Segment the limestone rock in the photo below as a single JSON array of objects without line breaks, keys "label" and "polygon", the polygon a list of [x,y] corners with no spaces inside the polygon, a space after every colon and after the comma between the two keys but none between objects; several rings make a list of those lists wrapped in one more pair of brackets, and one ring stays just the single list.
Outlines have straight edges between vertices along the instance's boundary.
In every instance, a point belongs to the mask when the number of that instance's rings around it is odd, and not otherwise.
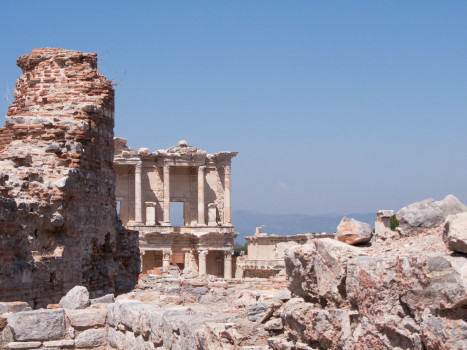
[{"label": "limestone rock", "polygon": [[114,303],[115,301],[114,295],[112,294],[108,294],[101,297],[92,299],[90,301],[91,306],[93,304],[106,303],[104,304],[110,303]]},{"label": "limestone rock", "polygon": [[399,229],[402,235],[415,233],[418,229],[426,227],[432,227],[441,225],[446,219],[450,215],[458,214],[467,211],[467,207],[463,204],[454,195],[448,195],[443,200],[435,201],[431,198],[416,202],[404,207],[397,212],[396,216],[399,223]]},{"label": "limestone rock", "polygon": [[41,346],[41,342],[12,342],[7,345],[7,349],[35,349],[40,347]]},{"label": "limestone rock", "polygon": [[20,301],[15,301],[13,302],[0,302],[0,315],[4,313],[11,312],[15,312],[26,311],[30,310],[30,307],[28,303]]},{"label": "limestone rock", "polygon": [[444,225],[443,239],[449,249],[459,252],[467,254],[467,212],[454,215],[449,215],[446,220]]},{"label": "limestone rock", "polygon": [[7,318],[9,327],[11,328],[14,338],[17,341],[51,340],[60,339],[65,336],[65,320],[64,311],[61,309],[55,309],[51,310],[44,310],[26,311],[15,313],[10,313]]},{"label": "limestone rock", "polygon": [[91,348],[106,345],[107,343],[107,331],[104,329],[89,329],[84,331],[78,335],[75,341],[75,348]]},{"label": "limestone rock", "polygon": [[461,319],[457,320],[452,320],[440,317],[428,316],[424,316],[421,325],[421,337],[426,349],[440,349],[444,350],[455,349],[467,349],[467,322]]},{"label": "limestone rock", "polygon": [[310,303],[296,303],[286,307],[283,316],[283,323],[291,338],[299,342],[310,344],[315,344],[323,349],[353,349],[351,342],[352,329],[351,331],[349,312],[344,310],[327,310],[315,309]]},{"label": "limestone rock", "polygon": [[253,322],[258,322],[262,320],[263,318],[268,312],[270,308],[270,305],[266,303],[256,303],[252,304],[246,305],[245,312],[248,317],[248,321],[249,320]]},{"label": "limestone rock", "polygon": [[338,226],[335,236],[336,239],[345,243],[353,245],[356,244],[366,243],[370,241],[372,236],[372,230],[370,225],[366,223],[353,219],[353,218],[349,219],[344,217],[341,222]]},{"label": "limestone rock", "polygon": [[83,327],[88,328],[96,326],[104,326],[106,322],[107,314],[107,309],[92,308],[88,308],[83,310],[70,310],[66,309],[65,313],[73,327]]},{"label": "limestone rock", "polygon": [[347,267],[346,263],[353,257],[364,254],[361,249],[329,238],[315,239],[312,243],[296,247],[294,250],[287,250],[285,258],[286,267],[289,278],[289,288],[292,293],[309,301],[319,302],[323,297],[327,302],[337,306],[347,303],[344,283],[345,283]]},{"label": "limestone rock", "polygon": [[70,290],[60,301],[59,305],[63,308],[72,310],[77,309],[83,309],[89,305],[89,293],[86,287],[80,286],[76,286]]},{"label": "limestone rock", "polygon": [[198,277],[198,273],[197,269],[195,269],[191,267],[188,267],[183,270],[183,277],[186,278],[194,278]]}]

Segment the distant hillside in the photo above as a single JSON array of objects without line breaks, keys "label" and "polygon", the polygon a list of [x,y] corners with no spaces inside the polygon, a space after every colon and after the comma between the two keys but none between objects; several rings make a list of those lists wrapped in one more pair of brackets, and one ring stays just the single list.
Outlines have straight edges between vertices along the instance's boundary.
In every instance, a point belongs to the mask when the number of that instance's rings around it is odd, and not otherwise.
[{"label": "distant hillside", "polygon": [[234,211],[232,214],[232,222],[239,235],[235,241],[240,244],[245,244],[244,236],[252,236],[255,232],[256,227],[263,226],[263,231],[269,234],[290,235],[312,232],[321,232],[334,233],[343,216],[351,217],[364,222],[369,223],[373,228],[376,213],[342,214],[316,215],[317,216],[299,214],[277,215],[273,215],[250,211]]}]

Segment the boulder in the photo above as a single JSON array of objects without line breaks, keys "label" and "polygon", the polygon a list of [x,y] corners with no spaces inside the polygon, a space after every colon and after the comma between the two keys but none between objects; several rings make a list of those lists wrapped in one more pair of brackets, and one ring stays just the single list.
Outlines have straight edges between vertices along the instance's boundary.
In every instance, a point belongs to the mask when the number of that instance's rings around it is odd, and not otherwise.
[{"label": "boulder", "polygon": [[62,308],[71,310],[78,309],[83,309],[89,306],[89,293],[86,287],[80,286],[76,286],[70,290],[65,296],[61,298],[59,304]]},{"label": "boulder", "polygon": [[50,310],[42,310],[26,311],[7,314],[8,326],[11,328],[13,335],[15,341],[20,341],[51,340],[60,339],[65,336],[65,318],[63,309],[54,309]]},{"label": "boulder", "polygon": [[445,221],[443,235],[443,239],[449,249],[457,252],[466,253],[467,255],[467,212],[454,215],[449,215]]},{"label": "boulder", "polygon": [[352,218],[348,219],[349,218],[344,217],[338,226],[335,236],[336,239],[345,243],[353,245],[366,243],[370,241],[372,236],[372,229],[370,225],[366,223],[356,220]]},{"label": "boulder", "polygon": [[441,225],[449,215],[454,215],[467,211],[467,207],[462,203],[454,195],[448,195],[443,200],[435,201],[431,198],[416,202],[404,207],[397,212],[396,216],[399,223],[399,230],[403,236],[404,235],[415,233],[418,229],[428,227],[433,227]]},{"label": "boulder", "polygon": [[318,303],[325,300],[326,304],[337,306],[345,305],[347,301],[345,290],[345,283],[347,268],[347,263],[351,258],[364,254],[361,249],[329,238],[315,239],[312,243],[299,246],[292,250],[286,250],[285,261],[289,283],[289,288],[292,294],[303,298],[307,301],[310,301]]},{"label": "boulder", "polygon": [[105,345],[107,344],[107,330],[103,329],[89,329],[84,331],[78,335],[75,341],[75,348],[92,348]]}]

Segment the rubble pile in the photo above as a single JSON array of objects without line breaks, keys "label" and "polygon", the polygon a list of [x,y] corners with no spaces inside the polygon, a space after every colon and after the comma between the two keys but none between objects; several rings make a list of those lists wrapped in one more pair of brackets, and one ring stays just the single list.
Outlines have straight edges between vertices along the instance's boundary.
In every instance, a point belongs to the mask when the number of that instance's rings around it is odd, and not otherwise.
[{"label": "rubble pile", "polygon": [[44,307],[49,303],[55,303],[74,285],[85,285],[93,295],[129,290],[134,286],[139,266],[138,236],[117,225],[115,202],[115,175],[112,168],[113,152],[114,92],[111,83],[97,72],[97,55],[67,50],[46,48],[33,50],[31,54],[21,56],[16,63],[24,71],[16,85],[14,102],[9,108],[5,126],[0,129],[0,301],[23,300],[35,308]]}]

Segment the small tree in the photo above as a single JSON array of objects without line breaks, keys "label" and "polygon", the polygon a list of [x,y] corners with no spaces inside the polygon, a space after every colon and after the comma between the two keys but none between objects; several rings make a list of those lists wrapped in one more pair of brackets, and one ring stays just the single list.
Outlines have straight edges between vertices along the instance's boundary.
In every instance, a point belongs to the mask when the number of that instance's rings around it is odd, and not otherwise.
[{"label": "small tree", "polygon": [[247,243],[246,243],[243,245],[241,245],[237,243],[235,243],[234,246],[234,253],[239,256],[242,251],[245,252],[245,256],[247,253]]},{"label": "small tree", "polygon": [[392,231],[395,231],[398,226],[399,226],[399,222],[396,217],[396,215],[393,215],[390,220],[390,227]]}]

